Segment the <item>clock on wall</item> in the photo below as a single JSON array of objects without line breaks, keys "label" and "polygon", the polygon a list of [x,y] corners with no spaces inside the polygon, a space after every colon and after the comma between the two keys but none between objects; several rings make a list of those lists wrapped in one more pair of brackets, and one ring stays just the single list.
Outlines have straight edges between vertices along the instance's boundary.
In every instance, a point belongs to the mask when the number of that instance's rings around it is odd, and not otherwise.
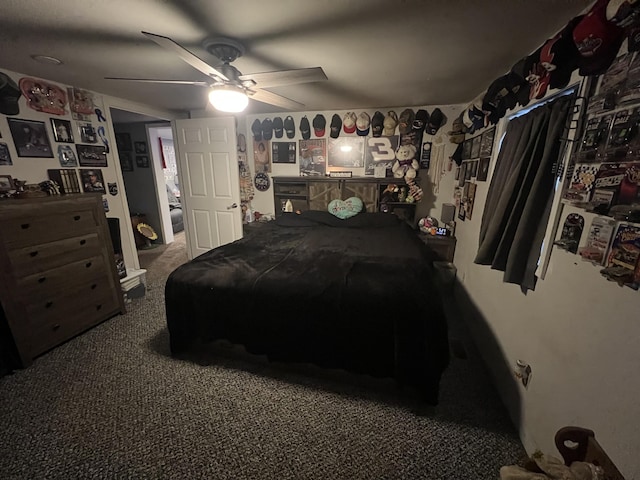
[{"label": "clock on wall", "polygon": [[270,186],[270,178],[265,172],[260,172],[255,174],[254,180],[254,184],[256,189],[263,192],[268,190]]}]

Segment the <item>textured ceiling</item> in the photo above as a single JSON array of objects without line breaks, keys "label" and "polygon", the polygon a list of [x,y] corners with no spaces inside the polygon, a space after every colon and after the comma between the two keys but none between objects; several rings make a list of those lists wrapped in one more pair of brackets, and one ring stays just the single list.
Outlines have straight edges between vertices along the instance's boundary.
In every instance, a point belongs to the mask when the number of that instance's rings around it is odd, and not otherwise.
[{"label": "textured ceiling", "polygon": [[[0,67],[171,110],[202,110],[207,104],[205,88],[189,85],[162,85],[106,80],[106,76],[191,80],[207,80],[206,76],[141,34],[142,30],[170,37],[207,62],[215,65],[218,61],[201,46],[204,39],[211,36],[230,36],[245,45],[246,53],[232,64],[244,74],[319,66],[325,70],[328,81],[269,89],[306,105],[302,110],[351,109],[408,105],[455,104],[469,102],[524,55],[530,53],[592,3],[588,0],[420,0],[134,0],[2,0],[0,19]],[[32,54],[51,55],[64,61],[61,66],[43,65],[32,60]],[[283,111],[279,108],[252,100],[247,113]]]}]

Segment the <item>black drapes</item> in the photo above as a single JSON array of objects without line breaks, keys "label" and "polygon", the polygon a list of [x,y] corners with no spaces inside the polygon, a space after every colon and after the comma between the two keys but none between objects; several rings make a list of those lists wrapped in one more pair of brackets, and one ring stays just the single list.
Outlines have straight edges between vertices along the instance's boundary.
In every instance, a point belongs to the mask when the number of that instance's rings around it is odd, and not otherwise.
[{"label": "black drapes", "polygon": [[520,284],[523,290],[535,288],[535,273],[553,196],[555,178],[554,167],[561,152],[562,138],[567,117],[574,99],[572,94],[549,102],[525,114],[510,121],[499,153],[484,209],[480,232],[479,245],[475,263],[485,265],[504,272],[504,282]]}]

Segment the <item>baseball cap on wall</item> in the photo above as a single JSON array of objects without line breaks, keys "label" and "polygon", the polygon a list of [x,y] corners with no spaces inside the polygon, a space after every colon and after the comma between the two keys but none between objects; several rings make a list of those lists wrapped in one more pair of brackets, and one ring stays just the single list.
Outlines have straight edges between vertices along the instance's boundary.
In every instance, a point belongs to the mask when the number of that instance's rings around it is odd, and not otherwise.
[{"label": "baseball cap on wall", "polygon": [[283,136],[283,121],[281,117],[275,117],[273,120],[273,126],[274,134],[276,138],[282,138]]},{"label": "baseball cap on wall", "polygon": [[255,119],[253,123],[251,128],[253,135],[254,140],[257,141],[261,141],[262,139],[262,125],[259,119]]},{"label": "baseball cap on wall", "polygon": [[330,126],[330,137],[333,138],[338,138],[342,127],[342,122],[341,117],[337,114],[333,114],[332,119]]},{"label": "baseball cap on wall", "polygon": [[430,116],[425,128],[426,133],[431,135],[435,135],[445,122],[445,118],[442,112],[439,108],[435,108]]},{"label": "baseball cap on wall", "polygon": [[316,137],[323,137],[325,134],[326,120],[324,116],[320,114],[318,114],[314,117],[313,121],[314,133]]},{"label": "baseball cap on wall", "polygon": [[0,71],[0,113],[7,115],[15,115],[19,114],[19,105],[18,101],[21,95],[21,92],[17,84],[8,76]]},{"label": "baseball cap on wall", "polygon": [[311,132],[310,125],[308,119],[305,114],[305,116],[303,116],[300,122],[300,127],[299,125],[301,135],[304,140],[305,138],[305,140],[310,138]]},{"label": "baseball cap on wall", "polygon": [[395,111],[391,110],[387,114],[384,120],[383,125],[384,125],[383,134],[386,136],[394,136],[396,128],[398,123],[398,119],[397,115]]},{"label": "baseball cap on wall", "polygon": [[382,134],[384,123],[384,115],[381,111],[376,111],[373,116],[371,121],[371,125],[372,133],[373,137],[380,137]]},{"label": "baseball cap on wall", "polygon": [[360,136],[366,136],[369,134],[371,121],[369,115],[365,112],[361,112],[358,117],[356,121],[357,134]]},{"label": "baseball cap on wall", "polygon": [[416,113],[412,126],[412,130],[420,132],[424,130],[430,117],[428,111],[423,109],[419,109]]},{"label": "baseball cap on wall", "polygon": [[263,139],[267,140],[271,140],[273,135],[273,123],[271,119],[267,118],[262,121],[262,135]]},{"label": "baseball cap on wall", "polygon": [[584,76],[599,75],[605,72],[613,62],[625,37],[624,29],[607,20],[606,13],[607,5],[609,0],[598,0],[592,8],[576,25],[572,33],[573,40],[580,54],[578,62],[580,75]]},{"label": "baseball cap on wall", "polygon": [[283,126],[287,136],[287,138],[291,139],[295,137],[295,124],[292,116],[287,116],[283,122]]},{"label": "baseball cap on wall", "polygon": [[351,134],[356,131],[356,122],[357,118],[355,112],[347,112],[343,118],[343,127],[344,133]]},{"label": "baseball cap on wall", "polygon": [[413,122],[415,118],[415,113],[412,109],[408,108],[402,111],[398,121],[399,123],[399,130],[401,134],[407,134],[412,130]]}]

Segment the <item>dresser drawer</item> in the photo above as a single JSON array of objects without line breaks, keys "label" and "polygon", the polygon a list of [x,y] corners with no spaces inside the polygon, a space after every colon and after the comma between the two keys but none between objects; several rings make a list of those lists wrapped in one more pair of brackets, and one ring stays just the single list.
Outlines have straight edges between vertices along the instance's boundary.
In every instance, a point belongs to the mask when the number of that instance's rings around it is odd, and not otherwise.
[{"label": "dresser drawer", "polygon": [[97,223],[92,210],[81,210],[77,211],[65,211],[49,215],[17,217],[9,218],[2,225],[5,244],[8,248],[21,247],[41,244],[43,240],[52,241],[76,236],[80,234],[89,233],[96,230]]},{"label": "dresser drawer", "polygon": [[41,272],[23,277],[17,280],[18,293],[19,297],[25,301],[32,302],[34,298],[42,298],[54,295],[65,295],[66,292],[75,292],[93,284],[97,279],[106,279],[107,276],[103,258],[100,256],[80,260],[58,268]]},{"label": "dresser drawer", "polygon": [[75,237],[13,250],[9,251],[8,256],[14,272],[15,276],[24,276],[39,272],[43,272],[72,262],[101,254],[102,243],[96,232],[84,235]]},{"label": "dresser drawer", "polygon": [[102,291],[90,301],[76,302],[72,305],[66,305],[74,308],[59,309],[56,315],[50,315],[46,317],[32,318],[31,325],[31,352],[32,356],[38,355],[58,345],[111,316],[118,307],[117,302],[113,301],[109,292]]},{"label": "dresser drawer", "polygon": [[106,275],[91,282],[84,284],[80,287],[69,289],[63,293],[48,293],[33,299],[25,305],[28,316],[34,325],[43,321],[47,321],[52,318],[61,318],[72,315],[75,311],[86,311],[86,315],[92,318],[103,309],[108,309],[117,304],[116,295]]}]

